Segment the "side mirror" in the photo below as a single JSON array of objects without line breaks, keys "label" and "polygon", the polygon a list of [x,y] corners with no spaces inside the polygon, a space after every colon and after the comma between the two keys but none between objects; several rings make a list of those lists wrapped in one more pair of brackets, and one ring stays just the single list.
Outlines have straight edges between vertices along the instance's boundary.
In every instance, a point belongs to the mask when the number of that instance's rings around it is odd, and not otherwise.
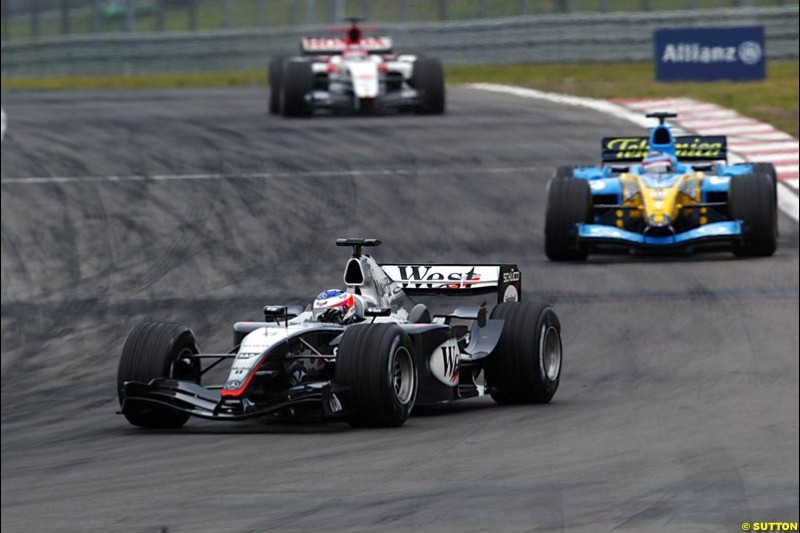
[{"label": "side mirror", "polygon": [[277,321],[286,317],[287,317],[287,306],[269,306],[264,306],[263,310],[265,321]]},{"label": "side mirror", "polygon": [[387,317],[391,315],[391,309],[387,307],[371,307],[366,309],[364,313],[365,317],[373,317],[371,318],[380,317]]}]

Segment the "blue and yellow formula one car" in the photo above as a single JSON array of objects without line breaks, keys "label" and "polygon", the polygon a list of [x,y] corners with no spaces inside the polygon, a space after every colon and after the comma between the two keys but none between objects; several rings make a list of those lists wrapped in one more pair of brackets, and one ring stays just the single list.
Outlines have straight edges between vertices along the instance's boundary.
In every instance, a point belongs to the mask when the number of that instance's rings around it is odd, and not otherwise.
[{"label": "blue and yellow formula one car", "polygon": [[626,247],[630,249],[667,250],[677,248],[690,249],[697,244],[715,242],[728,244],[736,256],[770,256],[775,252],[777,235],[776,177],[774,167],[768,163],[727,164],[727,142],[724,136],[674,136],[665,121],[676,116],[672,113],[653,113],[646,116],[660,120],[648,137],[612,137],[603,139],[603,165],[593,167],[560,167],[548,185],[545,231],[545,250],[548,258],[555,261],[585,260],[591,251],[606,247]]}]

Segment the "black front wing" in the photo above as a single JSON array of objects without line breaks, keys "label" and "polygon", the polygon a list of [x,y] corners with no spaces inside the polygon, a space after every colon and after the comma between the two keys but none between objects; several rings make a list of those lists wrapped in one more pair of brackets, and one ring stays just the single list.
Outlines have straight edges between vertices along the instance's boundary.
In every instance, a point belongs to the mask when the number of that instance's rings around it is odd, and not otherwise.
[{"label": "black front wing", "polygon": [[123,413],[128,405],[140,403],[156,404],[202,418],[216,420],[241,420],[261,417],[284,418],[294,418],[294,408],[302,405],[315,404],[320,408],[319,412],[326,418],[335,418],[348,414],[342,399],[343,388],[327,382],[314,382],[296,386],[266,400],[255,402],[247,398],[222,397],[219,391],[206,388],[194,382],[166,379],[156,379],[148,383],[132,382],[123,383],[124,391],[122,406]]}]

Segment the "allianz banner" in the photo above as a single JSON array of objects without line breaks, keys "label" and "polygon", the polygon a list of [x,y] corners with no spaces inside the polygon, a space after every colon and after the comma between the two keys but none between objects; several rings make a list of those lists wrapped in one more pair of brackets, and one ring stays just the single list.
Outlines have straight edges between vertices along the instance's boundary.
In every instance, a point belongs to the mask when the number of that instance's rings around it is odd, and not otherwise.
[{"label": "allianz banner", "polygon": [[655,31],[654,37],[656,80],[663,81],[761,80],[765,78],[766,68],[764,31],[763,26],[749,27],[721,27],[660,29]]}]

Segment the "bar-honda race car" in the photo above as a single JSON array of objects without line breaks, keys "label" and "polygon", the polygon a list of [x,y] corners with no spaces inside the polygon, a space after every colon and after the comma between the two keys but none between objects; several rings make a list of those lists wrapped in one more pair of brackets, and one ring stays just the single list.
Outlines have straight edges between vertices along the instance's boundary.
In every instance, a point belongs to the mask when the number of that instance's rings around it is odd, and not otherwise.
[{"label": "bar-honda race car", "polygon": [[651,113],[646,116],[660,121],[648,137],[612,137],[603,139],[602,165],[589,167],[560,167],[548,185],[545,227],[545,253],[553,261],[584,260],[591,251],[610,246],[654,250],[693,249],[697,244],[724,243],[738,256],[770,256],[775,252],[778,230],[776,173],[771,163],[727,164],[727,142],[724,136],[674,136],[665,121],[678,115],[671,113]]},{"label": "bar-honda race car", "polygon": [[[189,326],[159,322],[143,322],[130,332],[123,346],[117,380],[121,412],[132,425],[148,428],[179,428],[192,416],[215,420],[238,420],[258,417],[275,420],[340,418],[357,427],[389,427],[403,425],[414,406],[438,404],[489,394],[499,403],[549,403],[560,382],[562,355],[561,331],[558,316],[547,303],[521,300],[521,274],[516,265],[380,265],[362,249],[381,244],[375,239],[339,239],[336,244],[354,249],[344,271],[345,290],[324,290],[306,310],[286,305],[265,306],[263,322],[237,322],[233,327],[233,348],[225,353],[202,353]],[[480,305],[459,305],[437,315],[427,305],[411,300],[428,295],[461,302],[478,297]],[[204,374],[224,361],[232,362],[225,382],[216,386],[203,384]],[[489,311],[486,306],[486,295],[496,296],[498,303]]]},{"label": "bar-honda race car", "polygon": [[407,111],[425,114],[442,114],[445,110],[445,88],[442,64],[438,59],[394,54],[391,38],[383,36],[365,36],[358,24],[359,18],[350,18],[345,37],[306,37],[301,40],[301,56],[287,58],[280,56],[271,58],[269,69],[269,107],[271,113],[289,117],[311,116],[317,110],[356,114],[367,114],[384,111]]}]

